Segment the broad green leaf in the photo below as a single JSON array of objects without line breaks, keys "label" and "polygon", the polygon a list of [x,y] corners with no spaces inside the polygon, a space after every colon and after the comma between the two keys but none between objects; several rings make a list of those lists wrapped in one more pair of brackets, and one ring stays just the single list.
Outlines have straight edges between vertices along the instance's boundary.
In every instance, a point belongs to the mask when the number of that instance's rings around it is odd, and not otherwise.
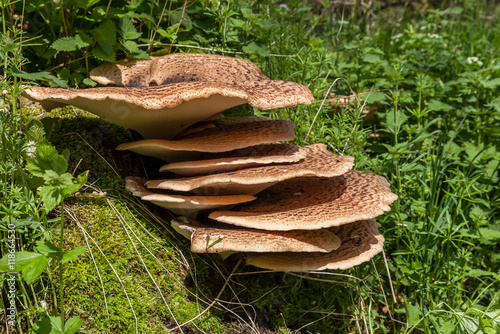
[{"label": "broad green leaf", "polygon": [[480,228],[479,231],[482,237],[489,240],[493,240],[497,239],[500,240],[500,232],[499,230],[495,230],[488,228]]},{"label": "broad green leaf", "polygon": [[489,80],[485,82],[483,82],[483,86],[486,88],[490,89],[494,89],[500,86],[500,78],[494,78],[496,79]]},{"label": "broad green leaf", "polygon": [[[10,254],[5,254],[0,260],[0,272],[18,272],[22,270],[24,266],[28,264],[34,259],[38,259],[42,254],[31,252],[27,252],[21,251],[23,252],[15,252],[14,255]],[[13,265],[12,267],[9,262],[9,259],[13,260]]]},{"label": "broad green leaf", "polygon": [[81,0],[77,1],[77,7],[80,8],[84,9],[88,9],[97,4],[101,0]]},{"label": "broad green leaf", "polygon": [[69,319],[65,322],[64,333],[65,334],[73,334],[77,332],[79,330],[83,323],[83,320],[76,316]]},{"label": "broad green leaf", "polygon": [[36,148],[37,155],[36,157],[28,160],[27,165],[29,172],[36,176],[43,177],[47,170],[52,170],[58,174],[62,174],[66,171],[68,166],[66,161],[64,157],[58,154],[56,149],[51,145],[46,142],[41,144]]},{"label": "broad green leaf", "polygon": [[34,280],[40,276],[40,275],[44,270],[48,263],[48,258],[41,254],[38,254],[38,256],[34,258],[31,259],[28,263],[23,266],[22,273],[23,277],[26,282],[26,283],[31,284]]},{"label": "broad green leaf", "polygon": [[61,263],[65,263],[76,259],[79,256],[85,253],[86,249],[85,245],[65,252],[62,258]]},{"label": "broad green leaf", "polygon": [[39,252],[47,257],[55,258],[58,262],[59,261],[63,258],[63,254],[60,248],[53,244],[52,242],[48,241],[47,242],[37,241],[37,246],[36,248]]},{"label": "broad green leaf", "polygon": [[63,332],[61,319],[60,317],[56,317],[50,316],[51,317],[46,317],[39,320],[34,324],[34,329],[36,334],[62,334]]},{"label": "broad green leaf", "polygon": [[469,270],[466,274],[466,276],[473,277],[493,276],[498,276],[496,273],[488,271],[476,269],[471,269],[473,270]]},{"label": "broad green leaf", "polygon": [[120,29],[122,37],[127,40],[131,40],[139,38],[142,34],[143,33],[137,32],[137,31],[132,21],[127,16],[123,16],[121,20],[120,21]]},{"label": "broad green leaf", "polygon": [[116,59],[116,55],[114,51],[110,54],[108,54],[105,52],[104,52],[102,48],[98,45],[99,46],[94,47],[91,52],[94,57],[100,60],[107,62],[114,62]]},{"label": "broad green leaf", "polygon": [[258,54],[262,56],[269,56],[270,54],[270,50],[266,46],[259,44],[255,42],[251,42],[247,45],[242,47],[242,50],[247,53],[254,54]]},{"label": "broad green leaf", "polygon": [[405,305],[408,324],[409,328],[410,327],[416,326],[419,322],[422,316],[422,314],[420,308],[418,304],[416,305],[407,304]]},{"label": "broad green leaf", "polygon": [[68,88],[66,82],[52,75],[48,72],[27,73],[18,69],[14,67],[13,67],[11,71],[13,76],[19,77],[24,79],[33,81],[42,80],[48,81],[53,83],[57,86]]},{"label": "broad green leaf", "polygon": [[60,38],[52,43],[51,47],[59,52],[62,51],[74,51],[85,47],[89,45],[89,43],[88,43],[82,39],[79,35],[75,35],[74,37],[66,37]]},{"label": "broad green leaf", "polygon": [[90,31],[93,36],[106,55],[111,56],[113,51],[113,46],[116,42],[116,36],[117,30],[113,21],[108,19],[96,28]]},{"label": "broad green leaf", "polygon": [[429,109],[435,111],[449,111],[453,109],[454,109],[454,107],[450,105],[434,99],[430,101],[429,100],[428,107]]},{"label": "broad green leaf", "polygon": [[132,52],[136,52],[140,50],[139,49],[136,42],[128,40],[129,41],[126,41],[122,42],[122,44],[125,48],[128,51],[132,53]]},{"label": "broad green leaf", "polygon": [[37,144],[41,143],[42,141],[45,137],[45,132],[44,125],[41,120],[34,118],[29,121],[29,122],[26,126],[25,133],[27,137],[30,140],[36,143]]},{"label": "broad green leaf", "polygon": [[82,82],[83,83],[86,85],[90,86],[91,87],[95,87],[97,84],[98,83],[93,80],[89,78],[84,78]]}]

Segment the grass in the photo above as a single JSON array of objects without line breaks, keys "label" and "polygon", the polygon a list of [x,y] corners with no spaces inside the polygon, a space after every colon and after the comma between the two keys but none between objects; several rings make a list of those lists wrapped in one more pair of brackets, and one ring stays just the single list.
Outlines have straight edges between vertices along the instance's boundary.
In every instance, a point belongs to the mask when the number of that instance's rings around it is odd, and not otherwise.
[{"label": "grass", "polygon": [[[169,216],[163,211],[139,203],[126,193],[122,179],[128,175],[155,175],[155,161],[113,150],[118,143],[131,140],[127,131],[72,108],[53,111],[49,116],[56,120],[51,140],[59,152],[70,149],[69,171],[76,175],[89,169],[88,182],[79,195],[65,201],[65,242],[68,248],[87,245],[87,252],[66,265],[64,273],[66,311],[83,319],[84,332],[164,332],[192,319],[183,332],[239,333],[243,332],[396,333],[493,333],[500,330],[499,197],[500,135],[500,86],[498,5],[487,2],[446,3],[442,7],[400,6],[387,2],[387,6],[367,8],[303,2],[201,2],[172,2],[171,12],[163,11],[163,3],[112,6],[106,18],[118,26],[111,53],[103,54],[103,39],[89,31],[103,24],[107,2],[92,8],[93,16],[87,16],[75,3],[46,3],[37,22],[33,12],[26,12],[27,29],[22,43],[18,33],[4,39],[2,89],[7,89],[15,99],[4,96],[3,105],[12,112],[2,114],[1,191],[2,219],[0,228],[4,241],[7,237],[7,221],[18,221],[19,250],[32,250],[37,238],[57,238],[59,208],[42,220],[38,197],[16,176],[17,171],[24,170],[32,144],[25,132],[29,119],[46,116],[39,108],[18,107],[19,82],[31,76],[18,77],[7,69],[16,64],[28,74],[49,69],[54,77],[43,77],[57,84],[56,76],[72,86],[87,87],[93,83],[85,79],[87,70],[102,62],[102,58],[132,53],[132,43],[154,45],[154,52],[219,50],[255,61],[268,77],[301,82],[309,87],[317,100],[313,105],[262,112],[242,105],[233,114],[260,114],[295,122],[297,144],[325,143],[334,151],[355,156],[356,168],[387,176],[399,198],[389,213],[381,217],[387,263],[382,255],[349,271],[295,274],[263,272],[238,264],[238,258],[221,259],[191,254],[186,243],[166,228]],[[17,301],[20,326],[10,332],[30,332],[37,320],[56,309],[59,271],[54,263],[31,285],[18,279]],[[359,94],[359,101],[350,107],[334,108],[324,101],[326,92],[344,95]],[[14,9],[2,5],[4,34],[8,22],[18,20],[22,5]],[[363,106],[378,105],[376,122],[367,124],[361,111]],[[119,15],[127,10],[137,16],[132,29]],[[76,45],[71,38],[88,34],[94,41]],[[2,280],[3,312],[7,301],[4,274]],[[161,20],[161,28],[152,40],[150,33]],[[73,6],[70,17],[57,16],[68,10],[63,6]],[[201,49],[165,45],[173,42]],[[2,255],[7,245],[2,241]]]}]

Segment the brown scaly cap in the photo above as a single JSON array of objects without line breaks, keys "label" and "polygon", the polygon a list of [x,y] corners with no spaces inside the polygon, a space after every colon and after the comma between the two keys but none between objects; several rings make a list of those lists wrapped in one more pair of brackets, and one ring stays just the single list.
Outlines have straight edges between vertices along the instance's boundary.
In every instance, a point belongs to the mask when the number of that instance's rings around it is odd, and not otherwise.
[{"label": "brown scaly cap", "polygon": [[208,217],[225,223],[252,228],[271,230],[290,230],[299,229],[310,230],[342,225],[360,220],[374,218],[390,210],[389,205],[398,197],[390,191],[390,185],[384,177],[378,175],[356,171],[351,171],[343,175],[330,178],[305,177],[286,180],[259,193],[258,199],[251,203],[239,205],[232,211],[214,211]]},{"label": "brown scaly cap", "polygon": [[211,196],[189,196],[165,194],[152,192],[143,186],[145,180],[135,177],[130,176],[126,178],[126,187],[133,195],[141,198],[141,200],[148,201],[156,205],[167,209],[177,214],[184,215],[189,215],[202,210],[221,208],[226,206],[238,204],[254,200],[255,196],[247,195]]},{"label": "brown scaly cap", "polygon": [[203,175],[227,172],[240,169],[273,164],[295,163],[305,158],[305,154],[296,145],[290,144],[266,144],[222,153],[205,153],[200,156],[200,160],[194,161],[177,162],[165,165],[160,168],[160,172],[170,172],[185,176]]},{"label": "brown scaly cap", "polygon": [[[247,103],[256,108],[263,110],[278,108],[313,102],[313,96],[308,88],[300,84],[288,81],[272,80],[263,75],[258,67],[250,61],[224,56],[201,54],[172,54],[151,60],[149,79],[134,79],[133,73],[127,74],[127,81],[139,85],[149,82],[148,86],[134,87],[106,87],[83,89],[71,89],[32,87],[24,92],[27,97],[42,104],[48,110],[70,104],[85,109],[118,125],[136,130],[147,138],[171,138],[189,126],[222,111],[241,104]],[[110,65],[95,71],[101,72],[100,77],[110,82],[117,83],[117,74],[126,68],[131,69],[134,63],[132,62],[127,65],[112,71],[108,78],[102,73],[114,67]],[[139,61],[141,68],[137,73],[147,73],[143,68],[145,61]],[[104,83],[96,75],[92,77]]]},{"label": "brown scaly cap", "polygon": [[181,216],[181,219],[172,221],[172,226],[187,237],[190,233],[191,247],[191,251],[198,253],[243,252],[330,252],[340,247],[340,239],[332,232],[326,229],[311,231],[265,231],[250,229],[215,228],[200,224],[192,219],[188,220]]},{"label": "brown scaly cap", "polygon": [[294,164],[264,166],[239,170],[232,172],[202,176],[185,178],[160,180],[152,180],[147,183],[147,187],[151,189],[166,189],[178,191],[190,191],[195,190],[200,193],[231,194],[243,193],[248,194],[255,194],[272,185],[278,182],[293,178],[304,176],[318,176],[329,177],[341,175],[350,170],[354,164],[354,159],[349,156],[337,156],[327,150],[325,144],[315,144],[298,149],[305,154],[305,158],[299,162]]},{"label": "brown scaly cap", "polygon": [[345,225],[328,229],[339,237],[341,241],[341,245],[338,249],[328,253],[293,253],[289,252],[279,253],[246,253],[246,263],[257,267],[279,271],[299,271],[338,269],[348,269],[367,261],[383,250],[384,237],[378,231],[379,224],[374,220],[369,220],[365,221],[360,221]]},{"label": "brown scaly cap", "polygon": [[184,160],[184,154],[186,151],[207,152],[224,152],[256,145],[284,141],[293,140],[295,136],[294,131],[295,126],[293,122],[286,120],[268,120],[264,121],[251,122],[217,127],[203,130],[177,140],[147,139],[134,142],[121,144],[117,146],[117,150],[129,150],[139,154],[156,157],[168,161],[175,161]]}]

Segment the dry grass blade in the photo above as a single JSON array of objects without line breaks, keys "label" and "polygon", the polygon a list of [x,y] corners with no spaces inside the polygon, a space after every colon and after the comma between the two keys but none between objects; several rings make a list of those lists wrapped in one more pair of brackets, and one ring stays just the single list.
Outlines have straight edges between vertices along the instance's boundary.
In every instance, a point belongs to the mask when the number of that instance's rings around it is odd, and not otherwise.
[{"label": "dry grass blade", "polygon": [[88,237],[87,235],[88,233],[83,227],[78,220],[76,216],[72,211],[67,208],[65,208],[65,212],[72,218],[74,222],[76,222],[79,228],[82,229],[86,244],[89,251],[95,268],[98,275],[101,287],[103,294],[106,311],[106,312],[109,316],[109,309],[108,307],[106,293],[104,288],[104,284],[98,267],[93,254],[92,249],[88,241]]},{"label": "dry grass blade", "polygon": [[[110,206],[121,223],[133,247],[142,263],[144,268],[148,274],[153,283],[157,289],[159,293],[175,323],[179,328],[182,334],[183,332],[179,326],[178,322],[170,308],[160,288],[147,267],[140,253],[130,235],[129,230],[131,230],[130,226],[126,222],[124,218],[109,199],[105,198],[109,206]],[[152,254],[142,242],[134,232],[134,235],[144,248],[146,248],[149,253]]]},{"label": "dry grass blade", "polygon": [[[115,269],[106,256],[95,240],[93,238],[83,227],[78,220],[74,220],[77,225],[81,230],[96,246],[99,251],[110,267],[120,283],[121,287],[124,292],[132,312],[134,317],[135,323],[135,333],[139,334],[138,329],[138,320],[130,299],[126,289],[121,279]],[[73,217],[75,217],[74,214]]]}]

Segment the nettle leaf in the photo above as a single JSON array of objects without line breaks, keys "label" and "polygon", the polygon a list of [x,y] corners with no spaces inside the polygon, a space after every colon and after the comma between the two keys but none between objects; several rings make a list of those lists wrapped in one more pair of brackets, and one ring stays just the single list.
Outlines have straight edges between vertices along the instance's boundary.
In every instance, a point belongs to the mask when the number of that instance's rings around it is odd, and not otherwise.
[{"label": "nettle leaf", "polygon": [[407,304],[405,305],[408,324],[409,328],[415,326],[419,323],[422,316],[422,313],[418,304],[416,305]]},{"label": "nettle leaf", "polygon": [[140,38],[139,37],[143,34],[137,31],[133,23],[128,17],[125,16],[124,15],[120,21],[120,28],[121,34],[123,38],[128,40]]},{"label": "nettle leaf", "polygon": [[65,252],[61,260],[61,263],[65,263],[76,259],[79,256],[85,253],[86,249],[85,245]]},{"label": "nettle leaf", "polygon": [[84,9],[88,9],[97,4],[101,0],[81,0],[77,1],[77,7],[80,8]]},{"label": "nettle leaf", "polygon": [[450,105],[434,99],[433,98],[430,102],[429,100],[428,107],[429,109],[435,111],[449,111],[453,109],[454,109],[454,107]]},{"label": "nettle leaf", "polygon": [[126,50],[132,53],[132,52],[136,52],[140,50],[139,49],[136,42],[128,40],[127,41],[123,41],[121,44],[125,47]]},{"label": "nettle leaf", "polygon": [[54,49],[59,52],[64,51],[74,51],[85,47],[89,45],[91,45],[86,41],[84,41],[80,35],[76,35],[73,37],[64,37],[57,40],[52,43],[51,48]]},{"label": "nettle leaf", "polygon": [[44,72],[28,73],[20,70],[14,67],[11,70],[12,75],[16,77],[22,78],[27,80],[34,81],[41,80],[50,82],[57,86],[61,87],[68,88],[68,87],[65,81],[52,75],[48,72]]},{"label": "nettle leaf", "polygon": [[106,55],[111,56],[113,52],[113,46],[116,42],[116,38],[117,30],[114,22],[108,19],[103,23],[96,28],[90,31],[93,36]]},{"label": "nettle leaf", "polygon": [[496,240],[496,239],[500,240],[500,232],[499,230],[495,230],[488,228],[481,228],[480,227],[479,232],[484,239],[492,240]]},{"label": "nettle leaf", "polygon": [[98,45],[92,49],[92,55],[99,60],[101,60],[107,62],[114,62],[116,59],[116,55],[114,51],[110,54],[110,55],[104,52],[102,48]]},{"label": "nettle leaf", "polygon": [[482,83],[484,87],[490,89],[494,89],[500,86],[500,78],[497,78],[483,82]]},{"label": "nettle leaf", "polygon": [[255,42],[251,42],[247,45],[242,47],[242,50],[247,53],[254,54],[258,54],[262,56],[268,56],[270,55],[270,51],[269,48],[261,44],[259,44]]},{"label": "nettle leaf", "polygon": [[91,87],[95,87],[97,84],[98,83],[93,80],[89,78],[84,78],[82,82],[82,83]]}]

